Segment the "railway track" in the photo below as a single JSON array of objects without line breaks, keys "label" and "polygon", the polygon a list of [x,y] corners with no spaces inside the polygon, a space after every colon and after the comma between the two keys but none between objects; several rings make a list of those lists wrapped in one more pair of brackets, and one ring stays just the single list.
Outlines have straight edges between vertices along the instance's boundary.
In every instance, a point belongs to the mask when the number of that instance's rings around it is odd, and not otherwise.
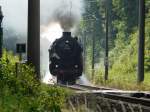
[{"label": "railway track", "polygon": [[91,96],[97,97],[106,98],[111,100],[120,101],[133,104],[149,107],[150,107],[150,93],[146,92],[130,91],[126,91],[110,88],[100,87],[84,85],[78,84],[74,84],[76,85],[59,85],[59,86],[67,88],[74,90],[75,90],[77,95],[80,96],[81,99],[85,97],[83,96],[85,96],[90,99],[88,100],[90,101]]},{"label": "railway track", "polygon": [[[105,90],[112,90],[112,88],[101,87],[91,86],[79,84],[72,85],[68,85],[58,84],[58,86],[59,86],[67,88],[78,91],[92,91]],[[113,88],[113,90],[114,90],[114,89]]]},{"label": "railway track", "polygon": [[144,106],[150,107],[150,99],[148,98],[143,97],[145,96],[141,97],[134,97],[131,95],[136,94],[140,94],[138,93],[130,93],[126,94],[128,93],[124,94],[119,94],[121,93],[118,94],[114,93],[116,94],[112,93],[107,92],[109,93],[105,92],[106,93],[100,92],[98,92],[100,93],[91,93],[101,97],[114,100],[126,102],[134,104],[136,104]]}]

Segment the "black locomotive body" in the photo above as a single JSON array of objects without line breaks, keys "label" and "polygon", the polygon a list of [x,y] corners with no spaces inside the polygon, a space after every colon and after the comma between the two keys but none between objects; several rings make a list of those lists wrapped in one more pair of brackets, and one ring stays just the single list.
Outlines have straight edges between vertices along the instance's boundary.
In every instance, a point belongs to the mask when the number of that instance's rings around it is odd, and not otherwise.
[{"label": "black locomotive body", "polygon": [[75,84],[76,80],[82,75],[83,68],[82,55],[82,48],[80,44],[78,43],[77,38],[73,38],[71,35],[71,32],[63,32],[63,36],[60,38],[55,40],[51,46],[49,50],[49,62],[50,60],[49,68],[50,72],[52,75],[57,77],[57,83],[66,84]]}]

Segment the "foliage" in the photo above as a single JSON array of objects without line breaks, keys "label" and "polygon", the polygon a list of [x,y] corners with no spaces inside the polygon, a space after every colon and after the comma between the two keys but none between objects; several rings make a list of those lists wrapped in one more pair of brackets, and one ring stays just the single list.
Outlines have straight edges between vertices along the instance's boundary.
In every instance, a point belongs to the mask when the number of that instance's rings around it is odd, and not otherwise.
[{"label": "foliage", "polygon": [[[146,20],[145,36],[145,70],[148,72],[150,72],[150,22],[148,17]],[[149,13],[150,15],[150,12]]]},{"label": "foliage", "polygon": [[[121,84],[124,89],[123,85],[126,86],[133,83],[125,84],[123,84],[129,81],[130,82],[136,83],[136,79],[138,60],[138,35],[139,37],[138,28],[138,20],[139,2],[136,0],[111,0],[107,1],[101,0],[93,0],[93,1],[90,6],[89,4],[90,0],[86,2],[87,8],[85,13],[83,19],[86,21],[82,25],[81,29],[84,30],[86,29],[86,50],[86,62],[85,66],[86,70],[86,73],[91,80],[92,74],[91,70],[92,56],[92,48],[93,50],[92,42],[93,38],[90,38],[97,33],[94,32],[99,32],[99,35],[96,35],[95,44],[95,56],[94,54],[95,59],[95,74],[94,83],[101,84],[108,84],[110,87],[110,84],[114,85]],[[146,76],[145,77],[150,73],[150,18],[150,4],[149,0],[146,0],[145,3],[146,8],[145,15],[146,13],[145,30],[145,72]],[[104,69],[105,49],[105,37],[106,29],[105,31],[106,25],[106,8],[108,12],[109,34],[109,80],[105,82],[104,79]],[[95,20],[91,22],[88,18],[84,18],[85,17],[96,17],[100,23],[97,27],[96,20]],[[144,86],[143,87],[148,84],[148,79],[145,78]],[[94,8],[91,6],[94,1],[96,4]],[[94,12],[99,12],[98,15],[100,16],[96,16]],[[96,55],[98,51],[99,55]],[[116,81],[116,84],[112,83]],[[100,41],[97,40],[99,37]],[[87,32],[91,32],[88,34]],[[96,66],[97,64],[99,67]],[[85,38],[85,36],[82,37]],[[131,77],[133,78],[128,78]]]},{"label": "foliage", "polygon": [[[135,37],[137,37],[137,33],[135,33],[130,36],[131,40],[131,42],[127,45],[126,46],[121,44],[117,44],[117,46],[111,51],[110,55],[110,59],[111,69],[112,67],[111,71],[115,73],[115,72],[126,73],[131,73],[135,71],[137,66],[137,46],[136,42],[137,42]],[[123,47],[120,47],[121,46]]]},{"label": "foliage", "polygon": [[65,96],[65,90],[64,90],[61,88],[54,86],[50,86],[43,84],[40,83],[35,77],[35,73],[33,68],[25,64],[20,64],[19,63],[17,73],[16,70],[16,63],[18,60],[18,58],[13,56],[13,54],[11,53],[7,53],[5,50],[3,53],[3,57],[1,58],[0,65],[1,69],[0,76],[0,112],[60,112],[64,102]]}]

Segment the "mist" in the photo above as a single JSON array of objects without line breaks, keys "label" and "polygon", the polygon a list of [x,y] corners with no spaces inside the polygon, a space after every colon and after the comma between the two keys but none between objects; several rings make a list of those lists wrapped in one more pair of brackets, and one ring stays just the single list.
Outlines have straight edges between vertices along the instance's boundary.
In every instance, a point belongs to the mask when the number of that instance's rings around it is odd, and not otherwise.
[{"label": "mist", "polygon": [[3,22],[4,32],[4,36],[6,35],[5,30],[6,28],[7,30],[10,29],[14,30],[17,34],[20,34],[25,35],[27,31],[27,0],[0,0],[0,5],[2,6],[2,10],[4,17]]}]

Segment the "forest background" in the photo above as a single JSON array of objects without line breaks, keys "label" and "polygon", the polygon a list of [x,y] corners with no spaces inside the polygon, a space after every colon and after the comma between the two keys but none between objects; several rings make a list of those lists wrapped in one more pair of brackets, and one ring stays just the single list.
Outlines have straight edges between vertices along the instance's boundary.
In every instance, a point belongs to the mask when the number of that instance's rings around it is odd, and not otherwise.
[{"label": "forest background", "polygon": [[[83,45],[84,51],[85,73],[88,77],[91,80],[95,83],[110,86],[127,89],[134,89],[137,83],[137,76],[138,54],[138,33],[139,27],[138,29],[139,7],[139,1],[137,0],[86,0],[85,11],[80,27],[80,31],[81,39]],[[145,72],[145,78],[144,85],[148,85],[150,74],[150,0],[145,0],[145,13],[146,17],[145,22]],[[108,33],[109,45],[108,43],[109,49],[109,80],[107,81],[104,80],[104,70],[105,50],[106,28],[106,17],[108,17]],[[94,65],[94,76],[93,74],[92,65]],[[145,90],[145,86],[141,88]]]}]

